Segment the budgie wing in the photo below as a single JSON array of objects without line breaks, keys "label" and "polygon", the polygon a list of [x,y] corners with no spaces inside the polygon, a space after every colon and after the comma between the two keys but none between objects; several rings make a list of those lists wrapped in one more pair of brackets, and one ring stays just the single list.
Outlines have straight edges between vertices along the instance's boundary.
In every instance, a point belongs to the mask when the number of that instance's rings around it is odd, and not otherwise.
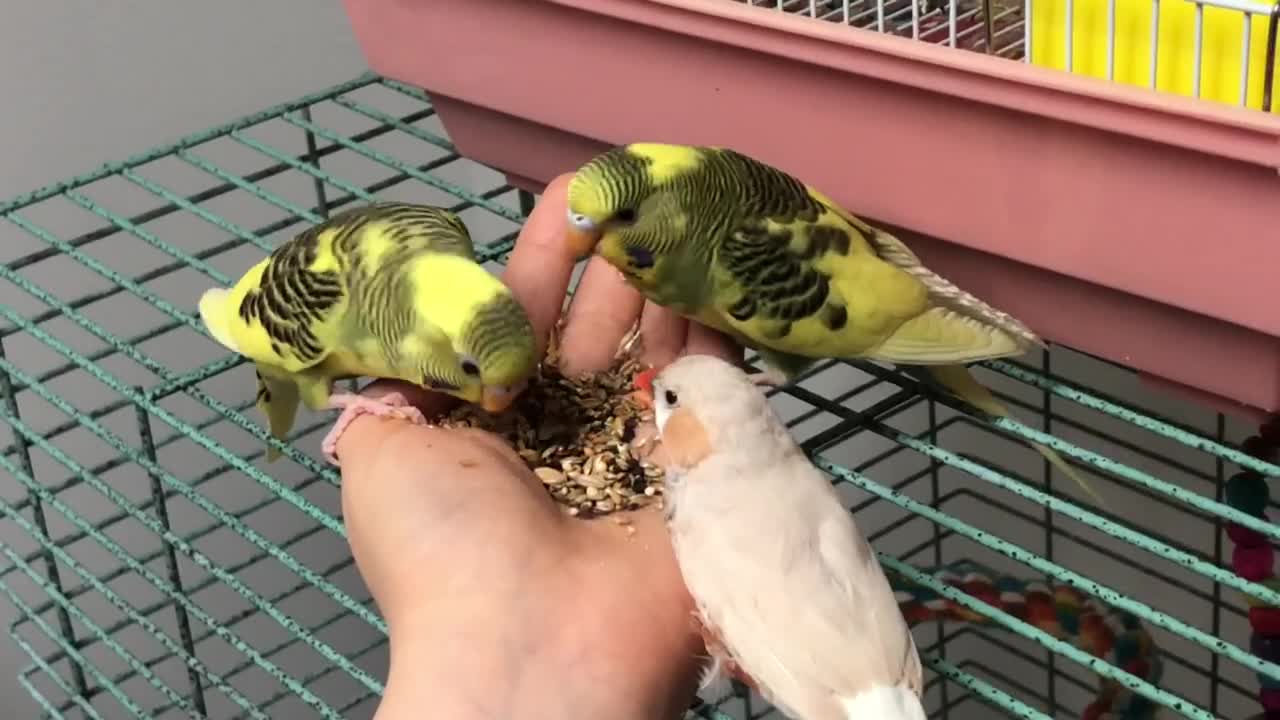
[{"label": "budgie wing", "polygon": [[[406,259],[419,252],[436,252],[475,260],[474,248],[467,229],[456,215],[440,208],[393,201],[382,201],[342,211],[278,247],[246,280],[251,280],[238,303],[230,307],[232,291],[217,289],[210,291],[209,311],[201,310],[218,340],[255,361],[292,373],[316,366],[341,342],[341,329],[351,306],[352,285],[363,283],[387,265],[395,273]],[[220,311],[212,307],[222,302]]]},{"label": "budgie wing", "polygon": [[1020,354],[1039,339],[1016,319],[989,306],[924,267],[906,245],[832,205],[819,194],[807,190],[791,194],[787,205],[775,200],[747,217],[729,234],[717,253],[715,270],[729,292],[719,293],[720,309],[734,328],[780,351],[828,357],[865,357],[910,364],[952,364]]},{"label": "budgie wing", "polygon": [[438,207],[393,201],[380,201],[352,211],[359,221],[373,225],[380,225],[379,229],[396,249],[412,251],[422,250],[461,257],[476,262],[474,245],[466,226],[455,213]]},{"label": "budgie wing", "polygon": [[333,252],[332,235],[339,231],[329,226],[321,226],[307,231],[276,248],[262,267],[256,282],[245,291],[230,321],[239,325],[234,330],[238,351],[250,359],[293,373],[307,369],[322,361],[334,345],[343,316],[349,304],[344,264]]},{"label": "budgie wing", "polygon": [[732,328],[776,350],[822,357],[853,357],[875,347],[905,322],[925,311],[926,293],[915,279],[878,259],[860,232],[806,192],[804,187],[778,180],[771,189],[752,192],[744,213],[716,250],[713,267],[716,304]]},{"label": "budgie wing", "polygon": [[928,310],[906,324],[877,350],[875,356],[885,360],[917,364],[952,364],[1020,354],[1035,346],[1043,346],[1043,342],[1031,329],[1008,313],[995,308],[931,270],[899,239],[885,231],[867,224],[811,187],[809,193],[868,243],[878,259],[906,273],[927,290]]}]

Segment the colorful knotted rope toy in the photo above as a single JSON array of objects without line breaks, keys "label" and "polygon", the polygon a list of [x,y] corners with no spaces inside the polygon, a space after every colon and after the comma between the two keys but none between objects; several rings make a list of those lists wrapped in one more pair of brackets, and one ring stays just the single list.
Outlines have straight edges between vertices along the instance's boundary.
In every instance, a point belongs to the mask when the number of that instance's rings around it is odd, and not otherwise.
[{"label": "colorful knotted rope toy", "polygon": [[[1099,601],[1065,585],[1050,586],[1038,581],[1026,581],[996,573],[970,561],[962,561],[931,572],[938,580],[1042,630],[1153,684],[1157,685],[1163,669],[1155,643],[1135,616],[1108,607]],[[992,624],[987,618],[941,596],[931,589],[895,578],[893,584],[900,598],[899,606],[910,625],[939,618],[985,625]],[[1081,720],[1098,720],[1104,717],[1119,720],[1149,720],[1155,717],[1159,705],[1109,679],[1102,679],[1098,698],[1085,709]]]},{"label": "colorful knotted rope toy", "polygon": [[[1274,573],[1274,550],[1271,542],[1262,534],[1230,522],[1225,530],[1234,545],[1231,558],[1232,570],[1242,578],[1262,584],[1273,590],[1280,590],[1280,580]],[[1246,596],[1250,626],[1250,651],[1256,656],[1272,662],[1280,662],[1280,607],[1268,606],[1256,598]],[[1232,508],[1264,520],[1269,499],[1268,479],[1255,472],[1246,470],[1236,474],[1225,485],[1225,502]],[[1280,416],[1275,416],[1261,426],[1259,433],[1246,439],[1242,445],[1242,450],[1255,458],[1274,463],[1280,460]],[[1280,720],[1280,682],[1257,672],[1259,684],[1259,698],[1266,720]]]}]

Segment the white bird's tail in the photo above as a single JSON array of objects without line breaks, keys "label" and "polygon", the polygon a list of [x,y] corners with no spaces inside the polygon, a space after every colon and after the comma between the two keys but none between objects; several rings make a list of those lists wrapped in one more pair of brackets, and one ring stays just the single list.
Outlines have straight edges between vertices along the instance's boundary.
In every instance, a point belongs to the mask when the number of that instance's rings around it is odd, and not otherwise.
[{"label": "white bird's tail", "polygon": [[927,715],[920,699],[909,687],[899,686],[891,687],[877,686],[850,698],[842,698],[840,702],[848,720],[927,720]]}]

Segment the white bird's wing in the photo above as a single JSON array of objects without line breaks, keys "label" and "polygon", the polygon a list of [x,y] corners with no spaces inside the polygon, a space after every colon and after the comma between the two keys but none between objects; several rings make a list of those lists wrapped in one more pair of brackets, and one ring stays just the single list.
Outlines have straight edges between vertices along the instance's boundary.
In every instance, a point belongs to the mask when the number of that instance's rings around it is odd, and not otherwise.
[{"label": "white bird's wing", "polygon": [[[759,501],[773,503],[771,524],[753,523],[756,547],[717,548],[718,573],[733,580],[737,593],[728,592],[724,606],[707,608],[723,632],[724,644],[749,674],[774,694],[808,709],[807,717],[824,717],[835,710],[834,699],[851,697],[871,687],[905,685],[919,693],[921,670],[914,642],[877,559],[825,478],[806,461],[787,462],[786,477],[774,485],[790,495],[779,507],[776,495]],[[792,516],[792,522],[777,522],[779,512]]]}]

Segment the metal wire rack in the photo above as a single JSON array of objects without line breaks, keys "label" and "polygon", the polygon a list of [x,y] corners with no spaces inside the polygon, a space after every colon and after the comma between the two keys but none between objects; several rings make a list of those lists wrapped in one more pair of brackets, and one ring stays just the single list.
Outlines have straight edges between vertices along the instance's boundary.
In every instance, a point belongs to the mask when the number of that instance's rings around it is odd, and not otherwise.
[{"label": "metal wire rack", "polygon": [[[386,629],[356,574],[345,541],[335,472],[315,459],[327,418],[311,416],[270,475],[256,464],[268,436],[253,408],[252,369],[206,337],[193,309],[199,290],[237,275],[281,240],[339,208],[380,196],[436,203],[459,211],[493,269],[503,263],[534,197],[506,185],[502,175],[458,156],[422,93],[394,82],[364,76],[2,203],[0,230],[0,394],[4,403],[0,587],[15,612],[9,635],[31,660],[18,679],[48,717],[368,717],[384,687]],[[1243,527],[1274,541],[1280,527],[1223,503],[1226,480],[1239,466],[1272,477],[1280,468],[1241,452],[1237,441],[1249,431],[1226,418],[1150,393],[1125,369],[1057,347],[1040,358],[985,364],[980,376],[1032,424],[978,421],[897,373],[869,363],[826,362],[774,400],[818,465],[831,474],[891,571],[929,667],[927,702],[937,718],[991,718],[993,707],[1014,718],[1082,717],[1090,703],[1104,702],[1125,718],[1149,717],[1156,708],[1189,718],[1240,717],[1257,709],[1258,677],[1280,682],[1280,667],[1249,652],[1246,594],[1262,605],[1280,605],[1280,592],[1223,569],[1227,527]],[[1027,438],[1047,443],[1091,474],[1110,506],[1099,510],[1024,444]],[[758,697],[740,694],[701,700],[690,713],[715,718],[771,716]]]},{"label": "metal wire rack", "polygon": [[[935,44],[1049,66],[1152,89],[1172,89],[1197,98],[1205,97],[1271,112],[1276,89],[1277,37],[1280,32],[1280,2],[1235,0],[1071,0],[731,0],[737,2]],[[1161,18],[1162,6],[1169,17]]]}]

